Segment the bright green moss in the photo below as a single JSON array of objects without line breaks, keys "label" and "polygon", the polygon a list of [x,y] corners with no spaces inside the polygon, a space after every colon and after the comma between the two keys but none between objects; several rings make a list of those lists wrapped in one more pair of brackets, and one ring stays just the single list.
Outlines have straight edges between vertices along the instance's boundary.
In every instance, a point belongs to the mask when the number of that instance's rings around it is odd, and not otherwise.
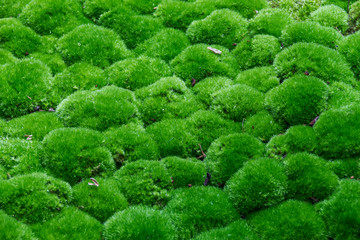
[{"label": "bright green moss", "polygon": [[293,20],[288,12],[281,10],[283,9],[277,8],[267,8],[262,10],[254,17],[250,23],[250,28],[254,33],[259,34],[265,34],[272,35],[276,37],[280,37],[281,35],[282,30],[289,24],[291,24]]},{"label": "bright green moss", "polygon": [[83,11],[85,15],[95,22],[100,16],[100,15],[109,11],[114,10],[131,11],[124,3],[122,0],[121,1],[117,0],[80,0],[83,4]]},{"label": "bright green moss", "polygon": [[99,185],[98,187],[93,185],[91,186],[87,183],[91,180],[81,182],[73,187],[73,200],[72,204],[83,211],[89,214],[100,221],[103,222],[112,216],[115,212],[123,210],[128,207],[128,202],[120,191],[119,188],[119,184],[116,180],[107,178],[109,179],[96,179]]},{"label": "bright green moss", "polygon": [[162,0],[123,0],[124,3],[131,8],[143,14],[151,14],[155,11],[158,4],[162,2]]},{"label": "bright green moss", "polygon": [[304,22],[295,22],[291,24],[287,25],[283,31],[280,40],[283,44],[286,47],[290,46],[298,42],[311,43],[315,43],[323,45],[330,48],[336,48],[337,44],[343,37],[338,31],[330,27],[323,26],[316,22],[306,21]]},{"label": "bright green moss", "polygon": [[4,134],[4,127],[5,127],[7,122],[6,121],[6,120],[0,118],[0,136],[1,138]]},{"label": "bright green moss", "polygon": [[26,27],[18,20],[14,18],[4,18],[0,20],[0,47],[8,50],[17,57],[23,57],[31,53],[38,51],[41,47],[41,37],[35,33],[32,29]]},{"label": "bright green moss", "polygon": [[147,126],[148,125],[156,121],[160,121],[163,119],[180,118],[184,118],[197,111],[197,110],[204,109],[204,105],[196,99],[191,90],[187,88],[185,84],[181,79],[174,77],[166,77],[168,78],[163,78],[149,86],[140,89],[136,91],[136,97],[140,102],[138,107],[141,114],[141,118]]},{"label": "bright green moss", "polygon": [[169,66],[163,60],[142,56],[138,58],[126,59],[115,63],[106,69],[105,73],[107,77],[107,82],[111,85],[115,85],[124,88],[134,90],[144,87],[154,83],[161,78],[171,76],[172,72]]},{"label": "bright green moss", "polygon": [[73,207],[70,207],[63,210],[59,215],[48,221],[42,224],[37,224],[31,227],[35,233],[40,239],[55,240],[96,240],[101,239],[102,235],[103,227],[100,222],[83,212]]},{"label": "bright green moss", "polygon": [[124,41],[128,48],[132,49],[154,35],[162,29],[163,27],[161,20],[148,15],[137,15],[134,13],[125,9],[120,9],[120,10],[108,12],[100,16],[99,22],[102,26],[113,29],[121,38]]},{"label": "bright green moss", "polygon": [[0,74],[0,117],[7,118],[12,118],[27,114],[28,113],[33,111],[36,105],[45,110],[50,108],[49,103],[48,94],[50,90],[49,86],[52,78],[50,70],[45,64],[38,60],[32,59],[24,59],[24,60],[9,64],[4,65],[1,69]]},{"label": "bright green moss", "polygon": [[172,199],[168,203],[165,209],[165,212],[169,213],[172,220],[175,226],[176,232],[176,239],[182,240],[183,239],[189,239],[199,234],[199,233],[207,231],[214,228],[223,227],[238,219],[239,217],[225,193],[220,189],[213,187],[203,187],[194,187],[175,190],[172,195]]},{"label": "bright green moss", "polygon": [[41,141],[46,134],[55,129],[63,127],[63,125],[54,113],[44,112],[36,112],[31,114],[30,114],[17,118],[15,118],[9,121],[4,128],[5,134],[11,137],[16,137],[26,139],[26,135],[31,136],[31,140],[37,140]]},{"label": "bright green moss", "polygon": [[330,87],[330,93],[328,101],[328,109],[337,108],[339,108],[348,105],[352,103],[359,103],[360,101],[360,92],[349,85],[341,82],[334,82]]},{"label": "bright green moss", "polygon": [[58,39],[58,38],[52,35],[41,36],[42,47],[40,52],[45,54],[49,54],[51,55],[57,53],[56,50],[56,46]]},{"label": "bright green moss", "polygon": [[321,7],[315,11],[311,13],[310,19],[314,21],[319,23],[324,26],[328,27],[332,27],[342,32],[347,32],[345,31],[349,28],[348,24],[349,16],[345,10],[335,5],[327,5]]},{"label": "bright green moss", "polygon": [[38,53],[34,53],[29,56],[31,58],[40,60],[46,64],[51,70],[52,74],[54,75],[66,69],[66,65],[62,58],[60,54],[56,53],[57,54],[45,54],[37,52]]},{"label": "bright green moss", "polygon": [[216,240],[236,240],[240,239],[255,240],[260,240],[260,239],[253,231],[249,226],[244,220],[239,220],[234,222],[223,228],[212,229],[212,230],[199,234],[194,240],[207,240],[211,239]]},{"label": "bright green moss", "polygon": [[293,199],[297,199],[305,201],[319,201],[323,200],[332,194],[338,185],[338,178],[335,173],[331,171],[327,164],[327,161],[315,155],[304,152],[299,153],[288,155],[284,160],[285,169],[288,177],[288,198]]},{"label": "bright green moss", "polygon": [[264,99],[264,94],[253,88],[249,86],[242,84],[237,84],[218,91],[211,95],[213,99],[211,108],[217,112],[225,118],[231,119],[235,121],[242,122],[244,118],[250,116],[263,109]]},{"label": "bright green moss", "polygon": [[165,28],[156,34],[152,37],[146,40],[142,43],[138,45],[134,51],[139,55],[143,55],[156,58],[159,58],[167,62],[171,61],[175,57],[183,51],[187,47],[191,44],[185,33],[179,30],[170,28]]},{"label": "bright green moss", "polygon": [[188,37],[192,43],[196,43],[217,44],[229,48],[233,48],[233,44],[241,41],[247,32],[248,22],[238,13],[234,11],[227,9],[223,9],[219,10],[215,10],[208,16],[204,19],[192,22],[188,28],[186,33]]},{"label": "bright green moss", "polygon": [[232,176],[226,184],[224,190],[228,195],[229,199],[240,214],[246,214],[259,209],[275,205],[283,201],[287,192],[287,179],[283,165],[276,160],[269,158],[260,158],[246,162],[243,167]]},{"label": "bright green moss", "polygon": [[133,123],[129,123],[131,124],[124,125],[118,128],[112,128],[108,129],[105,133],[105,143],[107,147],[111,152],[117,166],[118,168],[126,163],[136,161],[140,159],[153,160],[158,160],[160,156],[157,144],[141,125]]},{"label": "bright green moss", "polygon": [[[183,79],[189,86],[193,78],[197,81],[201,81],[203,79],[207,77],[214,76],[224,76],[232,78],[236,76],[238,67],[235,59],[232,54],[229,53],[229,50],[223,47],[215,45],[216,46],[209,46],[205,44],[197,44],[188,47],[184,50],[176,57],[171,61],[171,66],[175,74],[182,79]],[[221,51],[222,51],[222,54],[216,54],[209,50],[208,47],[212,47]]]},{"label": "bright green moss", "polygon": [[349,15],[350,17],[350,21],[352,25],[352,26],[355,30],[359,30],[360,28],[360,1],[355,1],[350,7]]},{"label": "bright green moss", "polygon": [[211,175],[211,184],[223,186],[227,180],[243,166],[245,162],[254,158],[261,157],[264,152],[264,144],[259,140],[254,137],[247,134],[242,134],[237,133],[224,136],[222,136],[214,141],[210,146],[206,154],[206,157],[204,161]]},{"label": "bright green moss", "polygon": [[295,19],[299,21],[300,20],[304,20],[308,18],[310,14],[321,6],[322,0],[271,0],[276,3],[274,4],[278,7],[284,11],[288,12]]},{"label": "bright green moss", "polygon": [[300,239],[327,240],[326,227],[320,216],[317,215],[312,205],[304,202],[293,200],[289,200],[285,202],[273,207],[261,211],[254,214],[249,221],[249,223],[253,230],[260,235],[261,239],[268,240],[277,239],[277,240]]},{"label": "bright green moss", "polygon": [[329,87],[321,80],[317,78],[304,75],[297,75],[286,80],[279,86],[270,90],[265,97],[265,105],[276,119],[284,120],[288,125],[308,124],[327,108],[327,101],[329,93]]},{"label": "bright green moss", "polygon": [[138,160],[138,161],[129,163],[124,166],[114,174],[115,179],[117,180],[121,191],[131,205],[141,204],[144,205],[154,205],[157,207],[163,207],[169,199],[168,191],[172,188],[172,184],[170,176],[163,162],[158,161]]},{"label": "bright green moss", "polygon": [[24,7],[19,17],[20,21],[25,25],[31,28],[39,34],[44,35],[51,35],[60,36],[72,30],[76,27],[83,24],[91,22],[83,16],[82,11],[81,3],[77,0],[33,0]]},{"label": "bright green moss", "polygon": [[58,179],[51,177],[43,173],[35,173],[31,174],[23,175],[6,180],[2,180],[0,186],[0,206],[7,214],[12,216],[16,219],[25,223],[35,223],[44,221],[53,217],[71,201],[72,193],[71,186],[67,183]]},{"label": "bright green moss", "polygon": [[359,81],[360,77],[360,31],[348,36],[342,40],[339,44],[339,49],[338,47],[339,52],[343,54],[345,57],[348,63],[350,63],[352,71],[354,72],[355,76]]},{"label": "bright green moss", "polygon": [[[235,11],[239,12],[243,17],[247,18],[251,18],[257,13],[255,12],[265,8],[269,7],[268,6],[268,2],[265,0],[214,0],[215,4],[217,8],[228,8]],[[208,2],[210,3],[214,1],[210,0],[197,0],[200,2]]]},{"label": "bright green moss", "polygon": [[32,0],[11,0],[13,1],[5,0],[0,0],[0,18],[14,17],[14,18],[18,16],[21,13],[22,9]]},{"label": "bright green moss", "polygon": [[0,209],[0,238],[3,240],[12,240],[16,239],[27,240],[37,240],[29,227],[24,224],[19,222],[15,219],[14,218],[9,216],[4,212]]},{"label": "bright green moss", "polygon": [[359,179],[360,177],[360,163],[358,158],[352,158],[348,159],[344,159],[336,160],[328,162],[328,167],[341,179],[346,178],[350,178]]},{"label": "bright green moss", "polygon": [[274,120],[274,119],[269,112],[265,111],[262,111],[246,119],[244,126],[244,132],[257,138],[264,142],[265,142],[269,141],[271,137],[278,134],[279,133],[283,130],[283,126]]},{"label": "bright green moss", "polygon": [[128,123],[137,116],[137,110],[135,97],[133,92],[114,86],[106,86],[99,90],[95,91],[78,91],[69,96],[60,103],[57,108],[56,114],[62,121],[66,127],[84,127],[101,131],[113,126],[117,126]]},{"label": "bright green moss", "polygon": [[105,228],[104,235],[107,240],[116,240],[151,239],[174,240],[174,227],[171,222],[169,216],[162,211],[155,210],[149,207],[143,206],[134,206],[122,211],[118,212],[105,223]]},{"label": "bright green moss", "polygon": [[96,25],[86,24],[78,27],[61,37],[58,42],[57,49],[62,55],[65,62],[70,65],[81,61],[90,63],[96,66],[104,68],[110,65],[114,62],[127,58],[132,56],[132,52],[127,49],[124,42],[121,39],[114,31]]},{"label": "bright green moss", "polygon": [[358,239],[360,232],[360,209],[359,205],[360,191],[360,182],[355,180],[342,180],[338,189],[329,199],[318,204],[316,208],[326,223],[330,233],[330,236],[335,239],[344,239],[353,240]]},{"label": "bright green moss", "polygon": [[273,36],[269,35],[256,35],[252,38],[244,38],[236,47],[232,52],[236,59],[241,69],[243,70],[251,68],[258,66],[268,66],[272,64],[276,54],[280,52],[281,46],[277,38]]},{"label": "bright green moss", "polygon": [[0,48],[0,66],[8,63],[15,63],[18,59],[15,57],[13,55],[10,51],[3,49]]},{"label": "bright green moss", "polygon": [[360,120],[360,108],[358,104],[353,104],[337,109],[330,109],[322,114],[314,126],[315,133],[318,140],[318,147],[317,152],[327,158],[345,158],[358,156],[360,152],[360,128],[359,124]]},{"label": "bright green moss", "polygon": [[246,84],[247,85],[252,87],[262,92],[266,92],[272,88],[273,88],[279,85],[279,80],[276,75],[276,73],[273,67],[256,67],[239,73],[239,75],[234,79],[234,83]]},{"label": "bright green moss", "polygon": [[1,164],[0,167],[0,180],[3,180],[8,179],[7,173],[5,172],[7,172],[5,168],[5,166],[4,168]]},{"label": "bright green moss", "polygon": [[195,136],[191,132],[188,125],[186,120],[178,119],[167,119],[153,124],[147,127],[146,131],[151,135],[158,145],[160,152],[161,157],[174,156],[185,157],[196,157],[201,155],[199,147],[199,142]]},{"label": "bright green moss", "polygon": [[81,128],[60,128],[52,131],[43,139],[43,144],[46,155],[43,165],[51,172],[53,176],[63,179],[73,185],[79,181],[87,179],[91,177],[102,176],[109,174],[115,169],[115,165],[109,150],[103,146],[104,144],[104,136],[99,132],[92,130]]},{"label": "bright green moss", "polygon": [[167,170],[171,177],[174,188],[186,187],[191,186],[198,186],[203,185],[207,174],[205,164],[198,159],[184,159],[177,157],[167,157],[162,159],[162,161],[165,165]]},{"label": "bright green moss", "polygon": [[348,5],[351,5],[353,3],[357,1],[358,0],[323,0],[322,3],[323,7],[325,5],[335,5],[340,7],[344,9],[345,10],[346,10],[348,9]]},{"label": "bright green moss", "polygon": [[280,79],[284,80],[296,74],[303,74],[307,71],[310,76],[318,77],[319,78],[326,82],[332,83],[338,81],[340,81],[357,86],[357,84],[354,79],[354,75],[350,68],[350,65],[346,62],[345,57],[338,52],[334,50],[318,44],[312,43],[296,43],[284,50],[277,55],[274,61],[274,67]]}]

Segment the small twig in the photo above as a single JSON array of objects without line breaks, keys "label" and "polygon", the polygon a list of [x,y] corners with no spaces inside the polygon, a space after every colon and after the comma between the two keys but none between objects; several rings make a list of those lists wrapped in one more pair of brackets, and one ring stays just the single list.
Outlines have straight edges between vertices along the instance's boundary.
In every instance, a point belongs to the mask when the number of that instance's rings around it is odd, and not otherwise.
[{"label": "small twig", "polygon": [[317,121],[318,121],[319,117],[318,115],[316,118],[312,120],[309,124],[312,128]]},{"label": "small twig", "polygon": [[203,159],[207,156],[206,155],[203,150],[200,144],[199,145],[202,155],[198,157],[196,158],[198,159]]},{"label": "small twig", "polygon": [[216,54],[220,54],[218,55],[222,54],[222,51],[219,50],[211,47],[208,47],[207,49],[215,53]]},{"label": "small twig", "polygon": [[23,135],[28,138],[26,139],[29,141],[33,140],[32,139],[33,135]]},{"label": "small twig", "polygon": [[32,100],[32,98],[28,96],[26,97],[31,100]]},{"label": "small twig", "polygon": [[89,183],[87,184],[92,186],[93,186],[93,185],[97,187],[99,186],[99,184],[94,178],[90,178],[90,180],[94,183]]}]

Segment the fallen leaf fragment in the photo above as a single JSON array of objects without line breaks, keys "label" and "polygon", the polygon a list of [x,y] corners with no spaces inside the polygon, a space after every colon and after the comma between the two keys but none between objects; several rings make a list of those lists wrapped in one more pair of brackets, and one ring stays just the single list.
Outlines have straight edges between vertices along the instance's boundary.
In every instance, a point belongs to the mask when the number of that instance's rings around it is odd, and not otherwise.
[{"label": "fallen leaf fragment", "polygon": [[220,54],[218,55],[222,54],[222,51],[219,50],[211,47],[208,47],[207,49],[215,53],[216,54]]}]

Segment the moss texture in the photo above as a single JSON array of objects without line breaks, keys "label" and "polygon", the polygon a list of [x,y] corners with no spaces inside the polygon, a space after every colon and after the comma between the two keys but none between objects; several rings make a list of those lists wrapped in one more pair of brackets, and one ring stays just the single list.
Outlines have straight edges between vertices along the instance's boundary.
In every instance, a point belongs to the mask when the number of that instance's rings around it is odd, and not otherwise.
[{"label": "moss texture", "polygon": [[25,240],[37,240],[30,228],[26,225],[18,221],[12,217],[8,215],[3,211],[1,209],[0,214],[0,235],[1,239],[6,240],[20,239]]}]

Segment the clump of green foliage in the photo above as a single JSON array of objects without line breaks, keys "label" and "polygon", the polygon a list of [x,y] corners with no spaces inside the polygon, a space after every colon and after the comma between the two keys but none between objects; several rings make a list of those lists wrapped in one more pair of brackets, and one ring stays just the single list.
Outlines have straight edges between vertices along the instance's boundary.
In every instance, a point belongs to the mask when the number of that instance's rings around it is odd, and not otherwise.
[{"label": "clump of green foliage", "polygon": [[334,82],[330,87],[330,93],[328,101],[328,109],[335,108],[339,108],[348,105],[352,103],[359,103],[360,101],[360,92],[352,87],[351,85],[346,84],[342,82]]},{"label": "clump of green foliage", "polygon": [[154,83],[163,77],[169,77],[173,74],[170,68],[166,63],[166,62],[160,59],[152,58],[146,56],[142,56],[137,58],[126,59],[115,63],[108,68],[107,68],[105,72],[107,79],[108,84],[115,85],[124,88],[134,90],[150,85]]},{"label": "clump of green foliage", "polygon": [[205,163],[208,169],[211,174],[211,183],[215,185],[216,184],[221,186],[225,184],[232,175],[238,171],[238,169],[242,168],[245,162],[252,159],[263,156],[264,150],[264,144],[259,140],[254,137],[247,134],[242,134],[237,133],[224,136],[222,136],[214,141],[210,146],[206,154]]},{"label": "clump of green foliage", "polygon": [[360,182],[355,180],[341,180],[340,185],[334,194],[328,199],[324,201],[319,203],[316,207],[319,213],[323,218],[326,223],[331,236],[335,239],[346,239],[353,240],[357,239],[360,233],[359,222],[360,210],[358,202],[360,195]]},{"label": "clump of green foliage", "polygon": [[140,159],[153,160],[158,160],[160,157],[160,155],[157,144],[152,138],[149,133],[146,132],[142,125],[134,123],[132,123],[116,128],[111,128],[104,132],[105,138],[105,143],[107,147],[111,152],[117,166],[119,167],[129,162],[132,162]]},{"label": "clump of green foliage", "polygon": [[59,53],[51,54],[46,54],[38,52],[29,55],[30,58],[37,59],[45,63],[50,68],[53,75],[57,74],[57,73],[61,72],[66,69],[66,65],[62,58],[62,57]]},{"label": "clump of green foliage", "polygon": [[66,127],[84,127],[101,131],[113,126],[117,126],[128,123],[138,115],[135,96],[134,93],[128,90],[114,86],[106,86],[99,90],[95,91],[86,90],[82,91],[78,91],[69,96],[58,105],[56,112],[57,115]]},{"label": "clump of green foliage", "polygon": [[62,55],[65,62],[69,65],[82,61],[87,62],[96,66],[104,68],[109,66],[115,62],[132,56],[133,55],[131,51],[127,49],[125,44],[117,34],[113,31],[100,26],[86,24],[78,27],[61,37],[57,44],[57,49]]},{"label": "clump of green foliage", "polygon": [[286,11],[296,20],[306,20],[312,12],[319,8],[322,4],[322,0],[271,0],[274,4],[276,6],[280,8],[284,11]]},{"label": "clump of green foliage", "polygon": [[355,30],[359,30],[360,28],[360,1],[355,1],[350,7],[349,15],[350,17],[350,21],[352,25],[352,26]]},{"label": "clump of green foliage", "polygon": [[268,8],[268,2],[265,0],[214,0],[216,1],[208,0],[198,0],[201,2],[206,2],[210,3],[215,2],[215,6],[218,8],[228,8],[235,11],[239,12],[243,17],[248,18],[252,18],[256,13],[258,11],[264,8]]},{"label": "clump of green foliage", "polygon": [[323,0],[322,3],[323,7],[325,5],[335,5],[340,7],[344,9],[344,10],[348,10],[348,5],[350,5],[358,0]]},{"label": "clump of green foliage", "polygon": [[128,207],[128,203],[124,196],[120,191],[119,183],[116,180],[109,178],[105,179],[96,179],[99,185],[100,186],[89,185],[88,182],[90,181],[84,181],[78,184],[73,187],[73,199],[72,204],[83,211],[86,212],[95,218],[102,222],[104,222],[113,215],[116,211],[121,211]]},{"label": "clump of green foliage", "polygon": [[15,177],[8,180],[2,180],[0,186],[0,207],[8,214],[25,223],[30,223],[30,224],[44,221],[52,218],[71,201],[72,195],[72,190],[69,184],[65,182],[42,173],[33,173],[31,174],[27,174]]},{"label": "clump of green foliage", "polygon": [[44,137],[43,144],[46,155],[43,163],[44,167],[50,171],[53,176],[60,178],[68,182],[72,185],[84,179],[97,176],[103,176],[112,172],[115,168],[115,164],[108,149],[104,145],[104,136],[99,132],[92,130],[81,128],[60,128],[52,131]]},{"label": "clump of green foliage", "polygon": [[0,238],[3,240],[12,240],[16,239],[27,240],[37,240],[34,235],[30,228],[27,225],[20,222],[6,214],[4,211],[0,210]]},{"label": "clump of green foliage", "polygon": [[15,57],[14,56],[11,52],[5,49],[0,48],[0,66],[1,66],[8,63],[15,63],[18,59]]},{"label": "clump of green foliage", "polygon": [[328,166],[340,179],[349,178],[359,179],[360,177],[360,162],[358,158],[350,158],[348,159],[339,159],[332,161],[328,161]]},{"label": "clump of green foliage", "polygon": [[132,206],[123,211],[118,212],[108,220],[105,224],[105,228],[104,235],[106,239],[111,240],[121,240],[144,239],[148,239],[152,238],[154,239],[173,240],[175,234],[174,227],[172,224],[168,215],[162,211],[156,210],[146,206]]},{"label": "clump of green foliage", "polygon": [[93,21],[96,22],[102,14],[103,14],[110,11],[115,10],[131,11],[128,6],[126,6],[122,0],[121,1],[107,0],[81,0],[83,7],[83,11],[85,15]]},{"label": "clump of green foliage", "polygon": [[339,49],[338,47],[339,52],[343,54],[345,57],[347,61],[351,66],[351,70],[353,71],[355,75],[358,80],[360,79],[360,66],[359,62],[360,52],[360,31],[359,31],[355,33],[350,35],[343,39],[344,40],[339,43]]},{"label": "clump of green foliage", "polygon": [[267,66],[272,65],[275,56],[279,53],[281,49],[281,45],[277,38],[273,36],[269,35],[264,35],[260,34],[250,38],[248,37],[243,39],[236,47],[232,52],[236,59],[240,67],[240,69],[244,70],[255,67],[260,66]]},{"label": "clump of green foliage", "polygon": [[325,240],[327,239],[326,227],[320,216],[317,215],[312,205],[308,203],[295,200],[289,200],[276,206],[263,210],[252,215],[249,221],[249,223],[253,230],[258,233],[261,239],[267,240],[276,239],[280,240],[295,239],[302,239]]},{"label": "clump of green foliage", "polygon": [[0,18],[16,17],[20,14],[22,10],[31,0],[15,0],[11,1],[5,0],[0,0]]},{"label": "clump of green foliage", "polygon": [[176,29],[169,28],[165,28],[157,33],[153,36],[142,43],[137,45],[136,49],[134,51],[139,55],[143,55],[156,58],[159,58],[167,62],[171,61],[174,58],[190,45],[190,41],[189,40],[184,32]]},{"label": "clump of green foliage", "polygon": [[247,214],[253,211],[266,207],[272,206],[277,204],[284,200],[287,192],[287,177],[283,166],[276,160],[269,158],[260,158],[246,162],[243,167],[232,176],[226,184],[224,190],[228,195],[231,202],[240,214]]},{"label": "clump of green foliage", "polygon": [[188,37],[192,43],[196,43],[217,44],[229,48],[233,48],[233,44],[241,41],[247,32],[248,22],[238,13],[234,11],[227,9],[214,10],[209,16],[204,19],[192,22],[188,28],[186,32]]},{"label": "clump of green foliage", "polygon": [[343,9],[342,8],[335,5],[325,5],[316,10],[316,11],[312,12],[310,18],[314,21],[319,23],[324,26],[329,27],[335,28],[343,33],[347,31],[349,27],[348,23],[349,19],[349,16],[347,12]]},{"label": "clump of green foliage", "polygon": [[243,84],[237,84],[218,91],[211,95],[213,99],[211,108],[217,112],[225,118],[228,118],[238,122],[242,122],[244,118],[252,115],[264,109],[264,94],[253,88],[247,85]]},{"label": "clump of green foliage", "polygon": [[152,14],[155,10],[158,5],[158,4],[162,2],[161,0],[123,0],[124,3],[132,9],[142,14]]},{"label": "clump of green foliage", "polygon": [[182,240],[183,239],[189,239],[201,233],[217,227],[223,227],[238,219],[239,217],[225,193],[220,189],[213,187],[194,187],[175,190],[172,194],[172,198],[168,203],[164,211],[169,214],[175,226],[176,234],[176,239]]},{"label": "clump of green foliage", "polygon": [[168,191],[172,188],[172,184],[169,172],[168,172],[164,163],[159,161],[139,160],[127,164],[114,173],[114,178],[118,181],[120,190],[131,205],[139,204],[148,205],[153,205],[157,207],[163,207],[169,199]]}]

